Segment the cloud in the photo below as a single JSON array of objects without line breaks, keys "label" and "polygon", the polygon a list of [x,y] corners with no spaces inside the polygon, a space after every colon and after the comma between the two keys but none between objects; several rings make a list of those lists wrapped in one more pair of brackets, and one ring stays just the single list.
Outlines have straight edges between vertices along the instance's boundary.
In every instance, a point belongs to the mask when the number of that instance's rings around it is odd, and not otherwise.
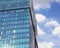
[{"label": "cloud", "polygon": [[40,35],[45,35],[45,33],[37,24],[37,34]]},{"label": "cloud", "polygon": [[53,31],[52,32],[53,35],[56,35],[60,37],[60,25],[56,27],[55,27]]},{"label": "cloud", "polygon": [[[55,35],[59,36],[60,38],[60,26],[59,22],[53,19],[50,19],[49,17],[49,19],[42,14],[36,14],[36,17],[37,23],[41,23],[44,22],[45,27],[52,27],[48,29],[51,29],[52,34]],[[45,31],[44,33],[44,29],[41,29],[37,24],[37,29],[38,35],[45,35],[46,33]],[[51,28],[54,27],[53,29]],[[48,33],[48,30],[47,31]]]},{"label": "cloud", "polygon": [[33,0],[34,8],[36,10],[40,10],[41,8],[44,9],[50,9],[51,7],[51,2],[55,2],[53,1],[60,3],[60,0]]},{"label": "cloud", "polygon": [[48,42],[44,41],[45,42],[38,42],[38,48],[53,48],[54,45],[56,45],[52,42]]},{"label": "cloud", "polygon": [[54,0],[59,3],[60,3],[60,0]]},{"label": "cloud", "polygon": [[[59,22],[53,19],[50,19],[49,17],[49,19],[42,14],[36,14],[36,17],[37,23],[41,23],[44,22],[45,27],[52,27],[48,29],[51,29],[52,34],[58,36],[60,39],[60,26]],[[46,33],[43,28],[42,30],[37,24],[37,34],[40,35],[45,35]],[[54,27],[53,29],[51,28]],[[48,30],[47,31],[48,33]]]},{"label": "cloud", "polygon": [[51,8],[51,6],[50,5],[53,0],[33,0],[33,2],[35,10],[38,10],[42,8],[44,9],[47,8]]},{"label": "cloud", "polygon": [[59,26],[59,24],[56,20],[52,20],[45,23],[46,28],[47,27],[54,26]]},{"label": "cloud", "polygon": [[46,18],[44,15],[40,14],[36,14],[36,18],[37,22],[41,22],[45,20]]},{"label": "cloud", "polygon": [[53,35],[55,35],[59,37],[60,39],[60,25],[58,21],[54,20],[49,20],[51,21],[47,21],[45,24],[46,27],[53,27],[55,28],[51,30]]}]

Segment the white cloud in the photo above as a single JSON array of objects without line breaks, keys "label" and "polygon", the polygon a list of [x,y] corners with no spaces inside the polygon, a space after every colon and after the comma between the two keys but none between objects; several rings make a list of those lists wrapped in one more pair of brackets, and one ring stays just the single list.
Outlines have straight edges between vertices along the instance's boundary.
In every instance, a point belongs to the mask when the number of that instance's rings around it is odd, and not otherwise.
[{"label": "white cloud", "polygon": [[54,0],[59,3],[60,3],[60,0]]},{"label": "white cloud", "polygon": [[35,10],[40,10],[42,7],[42,9],[46,9],[49,8],[47,9],[51,8],[51,2],[55,2],[53,1],[60,3],[60,0],[33,0],[33,2]]},{"label": "white cloud", "polygon": [[48,42],[44,41],[45,42],[38,42],[38,48],[53,48],[54,45],[56,45],[52,42]]},{"label": "white cloud", "polygon": [[41,22],[45,20],[46,18],[44,15],[40,14],[36,14],[36,18],[37,22]]},{"label": "white cloud", "polygon": [[45,33],[37,24],[37,34],[40,35],[45,35]]},{"label": "white cloud", "polygon": [[[49,19],[42,14],[36,14],[36,17],[37,23],[41,23],[44,22],[44,25],[47,27],[56,27],[53,29],[51,29],[53,35],[58,35],[56,36],[60,37],[60,26],[59,22],[53,19]],[[37,29],[38,35],[45,35],[46,34],[43,29],[41,29],[37,24]]]},{"label": "white cloud", "polygon": [[52,26],[59,26],[59,24],[56,20],[53,20],[46,22],[45,26],[49,27]]},{"label": "white cloud", "polygon": [[50,5],[53,0],[33,0],[35,10],[38,10],[42,8],[44,9],[47,8],[51,8],[51,6]]},{"label": "white cloud", "polygon": [[52,34],[58,36],[60,39],[60,26],[59,22],[55,20],[50,20],[52,21],[47,21],[45,24],[46,27],[50,27],[54,26],[56,28],[52,29]]},{"label": "white cloud", "polygon": [[52,32],[53,35],[56,35],[60,37],[60,25],[56,27],[55,28]]}]

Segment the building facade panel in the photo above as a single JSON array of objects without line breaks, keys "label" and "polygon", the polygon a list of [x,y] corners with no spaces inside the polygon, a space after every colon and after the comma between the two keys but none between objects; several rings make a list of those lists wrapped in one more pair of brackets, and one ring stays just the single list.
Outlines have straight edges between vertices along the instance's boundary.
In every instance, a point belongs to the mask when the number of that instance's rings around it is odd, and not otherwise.
[{"label": "building facade panel", "polygon": [[26,0],[3,0],[5,1],[1,0],[0,5],[1,5],[0,8],[0,48],[36,48],[35,37],[36,39],[36,24],[35,17],[32,16],[34,16],[32,8],[34,7],[29,6],[33,4],[29,3],[32,1],[28,0],[24,1]]},{"label": "building facade panel", "polygon": [[23,8],[30,7],[30,0],[1,0],[0,3],[0,10],[4,10],[11,9]]},{"label": "building facade panel", "polygon": [[0,26],[0,44],[1,48],[5,48],[10,46],[11,48],[15,47],[13,48],[19,48],[17,47],[22,48],[26,48],[24,47],[29,48],[30,36],[30,16],[29,9],[22,9],[20,10],[16,10],[6,11],[0,12],[0,20],[3,22],[0,22],[1,23]]}]

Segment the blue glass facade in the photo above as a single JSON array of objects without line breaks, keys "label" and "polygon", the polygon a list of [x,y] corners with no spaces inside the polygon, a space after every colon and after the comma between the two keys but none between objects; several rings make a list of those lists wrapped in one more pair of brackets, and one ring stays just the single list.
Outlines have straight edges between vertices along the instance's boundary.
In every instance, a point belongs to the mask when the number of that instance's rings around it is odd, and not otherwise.
[{"label": "blue glass facade", "polygon": [[29,29],[30,31],[30,16],[29,9],[23,9],[21,10],[16,10],[6,11],[0,12],[0,48],[9,48],[7,47],[14,48],[29,48],[29,43],[30,37],[29,39],[30,33]]},{"label": "blue glass facade", "polygon": [[0,0],[0,10],[4,10],[11,9],[23,8],[30,7],[30,0]]},{"label": "blue glass facade", "polygon": [[32,41],[30,41],[32,37],[30,37],[31,35],[30,36],[31,32],[29,31],[33,28],[30,29],[30,0],[1,0],[0,3],[0,48],[30,48],[30,42]]},{"label": "blue glass facade", "polygon": [[33,8],[31,0],[0,0],[0,48],[37,48],[36,42],[35,38],[36,40],[36,31],[37,33],[36,28],[36,23],[33,11]]}]

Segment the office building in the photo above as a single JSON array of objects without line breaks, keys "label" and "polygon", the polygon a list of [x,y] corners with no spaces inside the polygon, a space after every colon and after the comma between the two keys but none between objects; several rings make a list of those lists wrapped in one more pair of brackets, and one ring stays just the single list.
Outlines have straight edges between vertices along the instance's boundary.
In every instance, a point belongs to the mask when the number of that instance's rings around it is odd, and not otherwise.
[{"label": "office building", "polygon": [[36,28],[36,23],[34,15],[33,11],[34,12],[33,7],[32,3],[33,4],[31,0],[0,0],[0,48],[37,48],[36,35],[36,31],[37,33]]}]

